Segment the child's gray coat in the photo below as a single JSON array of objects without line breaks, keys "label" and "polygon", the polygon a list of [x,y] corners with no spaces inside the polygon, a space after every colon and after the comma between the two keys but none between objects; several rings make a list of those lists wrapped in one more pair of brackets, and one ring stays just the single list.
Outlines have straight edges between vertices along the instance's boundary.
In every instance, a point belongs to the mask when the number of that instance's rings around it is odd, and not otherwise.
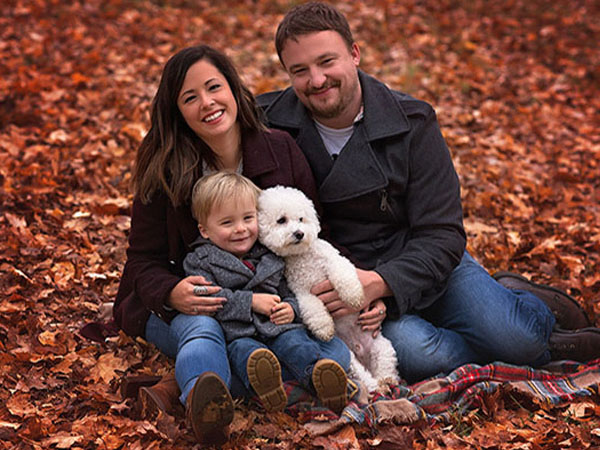
[{"label": "child's gray coat", "polygon": [[[199,275],[223,289],[213,296],[224,297],[228,300],[214,317],[221,323],[227,342],[242,337],[271,338],[291,329],[305,327],[301,322],[297,300],[287,285],[283,274],[285,266],[283,260],[271,252],[258,242],[251,249],[244,259],[256,267],[254,272],[244,262],[234,255],[219,248],[204,238],[199,238],[194,243],[194,251],[189,253],[184,260],[184,268],[187,276]],[[252,312],[252,293],[269,293],[279,295],[283,301],[291,304],[295,314],[294,322],[282,325],[274,325],[267,316]]]}]

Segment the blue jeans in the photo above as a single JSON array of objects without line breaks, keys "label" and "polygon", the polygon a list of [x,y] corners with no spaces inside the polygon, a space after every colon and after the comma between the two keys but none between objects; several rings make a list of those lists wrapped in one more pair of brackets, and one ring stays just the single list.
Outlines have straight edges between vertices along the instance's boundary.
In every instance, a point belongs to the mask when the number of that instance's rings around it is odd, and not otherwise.
[{"label": "blue jeans", "polygon": [[185,405],[187,397],[194,385],[198,376],[208,371],[216,373],[224,382],[227,386],[231,387],[231,374],[226,351],[226,343],[222,329],[218,321],[211,317],[199,315],[197,316],[178,314],[169,325],[152,313],[146,324],[145,335],[147,340],[155,345],[166,355],[175,359],[175,375],[181,391],[180,401]]},{"label": "blue jeans", "polygon": [[452,273],[445,294],[427,309],[403,315],[398,320],[386,320],[383,325],[383,335],[390,339],[398,356],[400,375],[410,383],[442,373],[448,373],[466,363],[486,364],[495,361],[502,361],[513,364],[538,366],[549,362],[548,340],[555,322],[553,314],[544,302],[529,292],[507,289],[495,281],[466,251],[461,262]]},{"label": "blue jeans", "polygon": [[248,358],[253,351],[260,348],[267,348],[273,352],[281,364],[284,379],[294,379],[299,381],[301,385],[310,391],[315,391],[312,387],[311,378],[313,367],[318,360],[326,358],[336,361],[347,373],[350,362],[350,352],[345,343],[336,337],[327,342],[321,341],[309,334],[305,328],[297,328],[285,332],[274,338],[264,339],[258,339],[247,337],[235,339],[228,344],[227,349],[232,370],[240,379],[247,389],[251,392],[246,366]]}]

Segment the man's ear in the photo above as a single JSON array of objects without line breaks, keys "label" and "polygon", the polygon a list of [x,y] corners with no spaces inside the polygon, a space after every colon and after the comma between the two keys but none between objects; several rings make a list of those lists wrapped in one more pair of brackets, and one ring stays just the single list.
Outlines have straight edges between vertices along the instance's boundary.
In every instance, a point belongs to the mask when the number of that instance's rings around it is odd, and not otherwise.
[{"label": "man's ear", "polygon": [[206,230],[204,227],[201,223],[198,223],[198,228],[200,233],[203,238],[208,239],[209,239],[207,232],[206,234]]},{"label": "man's ear", "polygon": [[360,62],[360,50],[358,44],[354,42],[351,47],[351,53],[353,61],[356,66],[358,66]]}]

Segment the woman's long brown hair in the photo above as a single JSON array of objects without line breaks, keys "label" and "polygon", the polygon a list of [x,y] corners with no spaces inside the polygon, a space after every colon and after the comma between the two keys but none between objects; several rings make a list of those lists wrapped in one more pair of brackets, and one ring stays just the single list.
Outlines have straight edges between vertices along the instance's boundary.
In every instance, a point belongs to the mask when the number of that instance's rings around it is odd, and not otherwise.
[{"label": "woman's long brown hair", "polygon": [[260,119],[260,113],[253,95],[244,85],[231,60],[221,52],[207,45],[201,45],[183,49],[171,57],[164,67],[158,89],[152,103],[151,116],[151,128],[141,143],[137,153],[132,180],[134,195],[145,203],[149,202],[154,194],[161,190],[165,192],[174,206],[180,206],[189,202],[194,183],[202,175],[202,160],[214,167],[216,158],[209,146],[187,125],[177,105],[177,99],[189,68],[198,61],[205,59],[215,66],[227,80],[237,104],[242,140],[245,133],[265,129]]}]

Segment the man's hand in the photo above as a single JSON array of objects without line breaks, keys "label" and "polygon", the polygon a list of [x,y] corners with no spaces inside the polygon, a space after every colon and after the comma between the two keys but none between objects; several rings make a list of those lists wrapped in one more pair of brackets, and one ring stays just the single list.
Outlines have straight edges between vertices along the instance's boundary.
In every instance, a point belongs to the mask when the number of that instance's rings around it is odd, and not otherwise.
[{"label": "man's hand", "polygon": [[377,272],[373,271],[368,271],[360,269],[356,269],[360,281],[363,287],[364,295],[363,303],[357,310],[349,307],[339,299],[339,296],[328,279],[312,287],[311,292],[320,298],[327,308],[331,315],[335,318],[354,313],[358,311],[366,308],[375,300],[384,297],[392,295],[391,291],[387,284]]},{"label": "man's hand", "polygon": [[[227,299],[223,297],[215,297],[209,296],[220,291],[221,287],[212,285],[211,283],[206,281],[204,277],[200,276],[190,276],[181,280],[171,291],[169,298],[169,306],[184,314],[193,315],[213,315],[220,310]],[[202,295],[198,295],[199,288],[194,294],[194,288],[201,287]]]}]

